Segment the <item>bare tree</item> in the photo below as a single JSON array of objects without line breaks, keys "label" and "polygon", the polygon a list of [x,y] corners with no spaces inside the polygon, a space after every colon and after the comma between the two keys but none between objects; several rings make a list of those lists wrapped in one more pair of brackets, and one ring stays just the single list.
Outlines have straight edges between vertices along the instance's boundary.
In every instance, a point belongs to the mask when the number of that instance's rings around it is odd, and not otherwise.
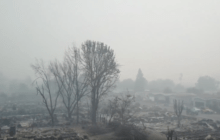
[{"label": "bare tree", "polygon": [[81,99],[87,92],[87,87],[88,89],[86,78],[87,77],[83,76],[83,73],[81,69],[81,62],[80,51],[75,47],[72,48],[69,48],[67,52],[65,54],[64,62],[61,64],[56,61],[50,64],[53,70],[53,73],[57,82],[59,87],[61,87],[63,84],[63,89],[61,93],[61,94],[65,108],[66,107],[68,114],[68,118],[71,119],[72,114],[76,107],[77,123],[79,122],[79,107],[78,103]]},{"label": "bare tree", "polygon": [[70,64],[68,65],[73,65],[73,71],[75,82],[74,86],[76,98],[76,106],[77,124],[79,121],[79,102],[83,96],[87,95],[88,91],[88,84],[86,75],[84,74],[82,62],[80,50],[75,47],[71,48],[70,47],[67,53],[66,51],[66,61]]},{"label": "bare tree", "polygon": [[178,102],[175,98],[174,103],[174,111],[177,117],[178,121],[177,126],[180,127],[181,115],[184,107],[183,102],[183,101],[178,100]]},{"label": "bare tree", "polygon": [[132,112],[130,108],[132,104],[135,100],[135,98],[134,97],[130,95],[125,95],[127,96],[123,96],[120,98],[118,98],[119,100],[118,114],[119,114],[122,124],[128,123],[127,122],[128,120],[133,117],[136,112],[134,111]]},{"label": "bare tree", "polygon": [[[62,88],[62,83],[60,87],[61,88],[57,88],[55,80],[54,82],[54,77],[51,70],[49,66],[45,67],[44,62],[41,60],[40,62],[37,60],[35,65],[31,65],[32,69],[34,70],[37,77],[34,81],[34,82],[36,86],[37,94],[38,94],[42,97],[44,105],[45,105],[51,119],[51,122],[53,126],[54,124],[54,114],[57,104],[57,100],[61,92]],[[40,84],[39,86],[38,82],[39,80]]]},{"label": "bare tree", "polygon": [[72,98],[73,94],[73,86],[75,79],[74,81],[74,76],[72,74],[71,69],[66,62],[62,63],[57,62],[59,61],[55,61],[50,63],[51,69],[59,88],[63,85],[63,88],[61,92],[61,96],[63,100],[63,103],[67,110],[68,118],[69,119],[71,119],[71,114],[73,110],[74,103],[73,99],[74,100],[77,98]]},{"label": "bare tree", "polygon": [[116,97],[112,100],[109,100],[108,108],[108,112],[110,115],[109,124],[111,121],[111,120],[117,112],[118,110],[119,105],[118,102],[119,101],[118,97]]},{"label": "bare tree", "polygon": [[115,55],[113,50],[108,46],[103,44],[103,43],[91,41],[86,41],[82,46],[82,57],[84,68],[85,73],[88,79],[88,83],[91,88],[91,119],[93,124],[96,124],[96,116],[99,103],[103,96],[110,92],[112,88],[116,87],[115,86],[115,82],[116,82],[118,78],[118,75],[120,72],[118,68],[118,64],[115,59]]},{"label": "bare tree", "polygon": [[126,124],[130,118],[132,118],[136,112],[136,111],[131,109],[132,105],[135,101],[135,97],[128,94],[129,95],[123,96],[123,95],[120,97],[115,96],[117,97],[115,97],[111,100],[109,100],[109,103],[107,107],[108,111],[108,113],[110,116],[109,123],[110,123],[112,118],[116,115],[119,115],[119,118],[122,124]]}]

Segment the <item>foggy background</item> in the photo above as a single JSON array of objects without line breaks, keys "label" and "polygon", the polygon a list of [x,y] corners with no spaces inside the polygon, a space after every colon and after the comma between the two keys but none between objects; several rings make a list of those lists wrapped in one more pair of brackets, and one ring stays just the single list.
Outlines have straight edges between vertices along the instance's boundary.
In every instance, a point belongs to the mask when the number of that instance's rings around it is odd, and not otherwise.
[{"label": "foggy background", "polygon": [[[1,87],[10,86],[11,83],[30,83],[34,78],[34,73],[29,64],[35,63],[35,58],[42,59],[46,61],[53,60],[56,58],[61,60],[66,49],[74,44],[78,47],[87,39],[103,42],[110,46],[115,51],[117,60],[121,66],[120,80],[130,78],[135,80],[139,67],[148,81],[159,79],[172,79],[176,84],[180,83],[185,86],[194,86],[198,78],[202,76],[208,75],[220,81],[220,45],[220,9],[219,11],[220,0],[214,0],[210,1],[204,0],[183,1],[169,0],[151,1],[141,0],[137,1],[129,0],[121,0],[101,1],[103,0],[90,1],[52,0],[40,1],[20,0],[22,1],[10,0],[0,0],[0,77]],[[182,80],[179,80],[182,74]],[[23,82],[16,82],[19,80]]]}]

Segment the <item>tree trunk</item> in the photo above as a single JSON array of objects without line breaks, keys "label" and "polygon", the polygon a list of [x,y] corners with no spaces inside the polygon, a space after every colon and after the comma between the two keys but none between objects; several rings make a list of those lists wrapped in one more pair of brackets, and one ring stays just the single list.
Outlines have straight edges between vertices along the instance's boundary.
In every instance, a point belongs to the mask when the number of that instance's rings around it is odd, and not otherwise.
[{"label": "tree trunk", "polygon": [[182,118],[178,117],[178,125],[177,123],[178,129],[180,127],[180,123],[181,119]]},{"label": "tree trunk", "polygon": [[77,109],[77,125],[79,122],[79,111],[78,102],[78,98],[77,101],[77,107],[76,105]]},{"label": "tree trunk", "polygon": [[76,87],[77,101],[77,125],[79,122],[79,108],[78,104],[79,100],[79,92],[78,79],[78,54],[75,55],[76,64],[75,68],[76,76]]},{"label": "tree trunk", "polygon": [[95,87],[92,91],[91,106],[92,104],[91,112],[91,116],[92,124],[95,125],[96,125],[96,99],[95,94],[96,96]]},{"label": "tree trunk", "polygon": [[69,109],[68,111],[68,119],[70,122],[71,118],[71,113]]},{"label": "tree trunk", "polygon": [[54,115],[52,113],[51,118],[51,122],[53,128],[54,125]]},{"label": "tree trunk", "polygon": [[96,125],[96,112],[95,105],[93,105],[92,108],[92,115],[91,113],[92,117],[92,124],[95,125]]}]

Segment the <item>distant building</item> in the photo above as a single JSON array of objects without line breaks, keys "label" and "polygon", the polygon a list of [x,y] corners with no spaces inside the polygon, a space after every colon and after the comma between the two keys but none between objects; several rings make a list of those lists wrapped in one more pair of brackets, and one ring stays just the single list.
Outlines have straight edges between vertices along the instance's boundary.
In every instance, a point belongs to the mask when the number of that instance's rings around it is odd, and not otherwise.
[{"label": "distant building", "polygon": [[187,93],[173,93],[169,94],[161,93],[149,93],[148,96],[149,99],[157,103],[162,104],[172,105],[173,104],[173,100],[178,100],[183,101],[185,106],[191,107],[204,108],[209,108],[215,111],[220,113],[220,95],[203,94],[199,94]]},{"label": "distant building", "polygon": [[164,93],[152,93],[148,95],[149,97],[149,98],[158,103],[161,103],[171,105],[173,104],[173,100],[179,100],[183,101],[186,106],[193,106],[193,98],[197,95],[190,93],[172,93],[168,94]]},{"label": "distant building", "polygon": [[169,103],[173,103],[174,98],[175,99],[178,100],[183,101],[185,106],[192,107],[193,105],[194,100],[193,100],[196,96],[196,94],[190,93],[172,93],[172,95],[170,97],[171,102]]},{"label": "distant building", "polygon": [[220,112],[220,96],[218,95],[212,95],[202,94],[194,98],[194,106],[200,108],[209,108],[218,112]]},{"label": "distant building", "polygon": [[171,94],[157,93],[149,93],[148,96],[149,99],[158,103],[169,104],[170,102],[170,98]]}]

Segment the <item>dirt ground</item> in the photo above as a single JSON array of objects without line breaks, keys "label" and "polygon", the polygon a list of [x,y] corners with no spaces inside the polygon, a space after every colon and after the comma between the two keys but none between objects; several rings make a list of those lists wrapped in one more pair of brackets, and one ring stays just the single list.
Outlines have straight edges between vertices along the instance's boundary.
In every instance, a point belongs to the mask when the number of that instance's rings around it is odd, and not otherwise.
[{"label": "dirt ground", "polygon": [[146,130],[148,134],[148,139],[151,140],[167,140],[166,136],[158,132],[150,130]]},{"label": "dirt ground", "polygon": [[[85,129],[81,129],[83,128],[80,126],[76,126],[75,128],[74,126],[74,130],[80,134],[80,136],[86,135],[88,136],[90,140],[116,140],[119,138],[115,136],[114,132],[111,132],[99,135],[92,135],[88,133],[87,133]],[[151,140],[166,140],[166,136],[158,132],[150,130],[146,130],[146,132],[148,135],[148,139]]]},{"label": "dirt ground", "polygon": [[77,126],[72,128],[75,130],[78,134],[79,132],[80,137],[81,136],[87,135],[88,136],[90,140],[114,140],[118,138],[115,136],[114,137],[114,132],[107,133],[99,135],[92,135],[88,133],[87,133],[85,129],[81,129],[83,128],[81,126]]}]

